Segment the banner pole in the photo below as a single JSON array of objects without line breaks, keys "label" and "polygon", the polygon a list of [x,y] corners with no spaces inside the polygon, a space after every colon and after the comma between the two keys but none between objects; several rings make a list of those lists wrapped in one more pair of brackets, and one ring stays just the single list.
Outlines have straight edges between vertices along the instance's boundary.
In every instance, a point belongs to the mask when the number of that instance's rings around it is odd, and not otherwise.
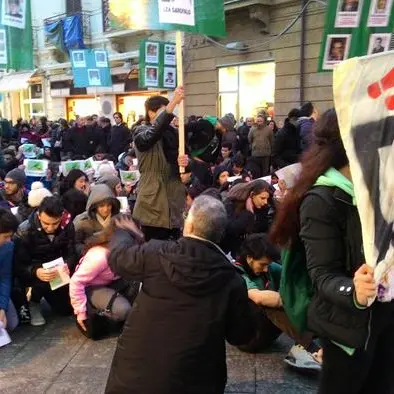
[{"label": "banner pole", "polygon": [[[176,31],[176,53],[177,75],[177,86],[181,86],[184,87],[183,72],[182,48],[183,38],[183,31]],[[179,128],[178,127],[179,139],[179,155],[185,155],[185,133],[184,116],[185,112],[184,107],[184,100],[179,104],[178,108]],[[181,174],[185,172],[185,167],[178,167]]]}]

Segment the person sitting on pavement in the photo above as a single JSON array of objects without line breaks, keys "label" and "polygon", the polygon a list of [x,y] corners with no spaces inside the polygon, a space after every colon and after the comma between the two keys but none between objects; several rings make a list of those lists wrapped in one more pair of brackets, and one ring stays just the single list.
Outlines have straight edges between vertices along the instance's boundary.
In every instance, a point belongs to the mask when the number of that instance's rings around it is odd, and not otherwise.
[{"label": "person sitting on pavement", "polygon": [[57,197],[46,197],[39,206],[37,212],[19,226],[15,239],[15,275],[25,287],[32,287],[30,304],[31,320],[31,325],[38,327],[47,323],[41,313],[40,302],[44,297],[53,310],[62,315],[69,315],[72,311],[69,296],[68,285],[52,290],[49,283],[55,279],[58,275],[57,271],[44,269],[42,265],[60,258],[66,263],[64,269],[67,274],[73,273],[77,260],[74,242],[74,228],[72,222],[65,227],[61,225],[63,210],[61,202]]},{"label": "person sitting on pavement", "polygon": [[7,173],[4,182],[4,188],[1,192],[0,197],[0,207],[9,208],[18,207],[22,203],[27,203],[27,195],[25,189],[26,176],[23,170],[19,169],[14,169]]},{"label": "person sitting on pavement", "polygon": [[60,193],[61,195],[65,194],[68,190],[72,189],[76,189],[81,191],[88,195],[90,191],[90,187],[89,180],[85,172],[81,170],[77,169],[72,169],[68,174],[63,180],[60,187]]},{"label": "person sitting on pavement", "polygon": [[112,217],[120,213],[120,203],[116,198],[110,188],[104,184],[92,186],[92,190],[89,196],[85,212],[79,215],[74,219],[75,233],[75,239],[76,249],[79,256],[81,255],[85,247],[85,241],[93,235],[93,234],[101,231],[110,225]]},{"label": "person sitting on pavement", "polygon": [[[227,217],[223,203],[209,196],[199,196],[194,202],[185,221],[183,237],[177,242],[156,240],[135,247],[131,236],[125,231],[118,230],[110,244],[109,265],[113,271],[126,280],[141,280],[142,286],[134,307],[128,317],[114,357],[106,389],[106,394],[186,393],[223,393],[226,385],[226,351],[225,340],[234,345],[246,344],[255,334],[255,326],[245,286],[241,277],[218,245],[226,227]],[[128,228],[127,223],[122,222],[117,227]],[[151,371],[157,371],[153,380]]]},{"label": "person sitting on pavement", "polygon": [[109,174],[105,174],[97,179],[96,184],[95,182],[96,185],[100,184],[104,184],[108,186],[111,190],[112,191],[114,196],[117,197],[122,195],[123,189],[121,181],[117,176]]},{"label": "person sitting on pavement", "polygon": [[14,215],[8,210],[0,207],[0,321],[1,327],[11,331],[18,326],[18,316],[13,303],[10,297],[11,293],[14,250],[14,245],[11,240],[18,227],[18,222]]},{"label": "person sitting on pavement", "polygon": [[280,257],[279,251],[268,241],[267,234],[253,234],[246,237],[242,245],[240,254],[237,260],[236,265],[243,277],[247,286],[249,299],[258,307],[259,327],[255,337],[249,344],[238,347],[244,351],[254,353],[259,352],[269,347],[283,332],[296,341],[296,345],[291,348],[288,356],[284,361],[293,367],[306,369],[321,370],[320,366],[307,350],[313,351],[317,350],[313,342],[313,337],[311,333],[305,333],[302,337],[298,334],[296,329],[292,326],[285,312],[282,308],[282,301],[279,292],[281,273]]},{"label": "person sitting on pavement", "polygon": [[247,234],[267,232],[269,228],[271,219],[271,207],[273,191],[270,185],[264,181],[259,179],[248,183],[240,183],[233,186],[228,193],[225,205],[228,215],[229,220],[225,236],[221,245],[223,249],[226,253],[230,253],[234,258],[238,255],[243,240]]},{"label": "person sitting on pavement", "polygon": [[[70,297],[78,325],[88,337],[93,339],[97,336],[105,334],[96,332],[101,329],[94,320],[92,315],[89,315],[89,310],[94,308],[98,314],[107,318],[112,321],[123,323],[131,309],[132,297],[136,295],[136,288],[132,289],[119,276],[113,273],[108,265],[108,257],[109,253],[108,246],[110,239],[116,228],[116,222],[122,218],[122,214],[112,218],[111,224],[102,231],[97,233],[87,240],[86,245],[86,251],[70,281]],[[143,235],[135,224],[132,233],[138,243],[143,243]],[[131,218],[127,220],[132,224]]]}]

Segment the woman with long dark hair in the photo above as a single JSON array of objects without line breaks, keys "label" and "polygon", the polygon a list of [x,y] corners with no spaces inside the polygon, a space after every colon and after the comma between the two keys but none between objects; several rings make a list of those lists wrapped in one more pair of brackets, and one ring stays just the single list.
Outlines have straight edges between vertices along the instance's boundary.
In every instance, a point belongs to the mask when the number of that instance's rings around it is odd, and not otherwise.
[{"label": "woman with long dark hair", "polygon": [[320,385],[319,393],[335,394],[370,393],[393,393],[394,377],[391,370],[394,360],[394,303],[385,303],[375,302],[368,308],[368,298],[376,295],[376,285],[373,278],[373,271],[364,263],[361,227],[353,186],[348,159],[341,139],[336,112],[332,109],[323,114],[315,126],[313,143],[302,159],[302,171],[298,181],[288,193],[278,208],[276,219],[271,230],[271,239],[278,244],[289,248],[298,244],[305,248],[306,264],[313,287],[313,295],[308,310],[307,324],[309,329],[317,334],[321,339],[323,347],[323,370]]},{"label": "woman with long dark hair", "polygon": [[273,193],[270,185],[266,182],[262,180],[257,180],[250,182],[237,184],[230,189],[225,204],[229,220],[225,235],[221,246],[226,253],[230,252],[235,259],[239,252],[242,242],[247,234],[258,233],[263,233],[269,231],[270,221],[270,210],[272,207],[272,197]]}]

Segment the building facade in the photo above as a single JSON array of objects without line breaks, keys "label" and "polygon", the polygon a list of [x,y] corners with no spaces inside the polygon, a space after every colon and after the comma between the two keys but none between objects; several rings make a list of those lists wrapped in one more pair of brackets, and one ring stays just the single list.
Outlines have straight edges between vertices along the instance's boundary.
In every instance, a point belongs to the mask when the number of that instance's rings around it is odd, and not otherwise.
[{"label": "building facade", "polygon": [[[277,38],[294,20],[300,12],[303,5],[303,1],[274,1],[256,0],[242,1],[230,0],[225,2],[226,12],[227,37],[214,43],[210,39],[199,37],[186,37],[186,65],[185,84],[187,92],[187,115],[217,114],[221,115],[231,111],[238,118],[256,115],[262,109],[273,111],[275,118],[283,119],[290,110],[307,101],[313,101],[321,112],[333,106],[332,87],[332,73],[318,73],[318,61],[324,25],[325,6],[318,3],[311,3],[302,17],[286,32]],[[227,49],[237,47],[241,50]]]},{"label": "building facade", "polygon": [[[311,3],[305,12],[286,33],[276,37],[288,27],[301,11],[303,1],[273,0],[227,0],[225,4],[226,13],[227,37],[219,40],[185,33],[183,58],[184,63],[187,115],[223,114],[232,111],[238,118],[253,115],[264,109],[269,111],[277,118],[284,118],[290,109],[310,99],[322,111],[332,106],[332,73],[316,73],[324,20],[325,7],[318,3]],[[143,39],[174,41],[174,32],[120,30],[108,32],[107,14],[109,0],[59,0],[51,2],[31,0],[35,69],[8,75],[9,83],[1,84],[4,99],[2,104],[5,115],[15,121],[19,116],[26,119],[45,115],[52,119],[63,117],[69,119],[90,114],[109,116],[115,111],[121,111],[130,125],[144,110],[144,102],[149,94],[166,93],[138,88],[138,70],[139,42]],[[82,13],[84,42],[88,48],[107,49],[111,70],[113,87],[74,88],[70,59],[46,39],[44,28],[45,24],[77,13]],[[11,81],[11,76],[18,79],[18,84]]]}]

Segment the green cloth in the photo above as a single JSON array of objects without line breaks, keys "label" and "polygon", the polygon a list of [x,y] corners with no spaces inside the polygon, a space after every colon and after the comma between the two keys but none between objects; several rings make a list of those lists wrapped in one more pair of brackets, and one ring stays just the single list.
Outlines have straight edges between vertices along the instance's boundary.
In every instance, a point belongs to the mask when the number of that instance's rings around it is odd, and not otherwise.
[{"label": "green cloth", "polygon": [[214,116],[207,116],[203,118],[212,124],[212,126],[215,126],[217,124],[218,120],[218,118]]},{"label": "green cloth", "polygon": [[248,290],[255,290],[253,289],[262,290],[267,290],[278,291],[280,282],[281,274],[281,265],[277,263],[271,263],[268,268],[268,272],[267,275],[255,276],[252,277],[247,274],[245,270],[240,264],[236,266],[242,271],[242,276],[245,281]]},{"label": "green cloth", "polygon": [[330,168],[322,175],[318,178],[314,186],[321,186],[338,187],[349,195],[353,198],[353,205],[356,205],[356,201],[355,196],[353,183],[340,172],[334,168]]},{"label": "green cloth", "polygon": [[[340,172],[334,168],[330,168],[322,175],[316,180],[315,186],[321,186],[338,187],[352,197],[353,201],[353,205],[356,206],[356,202],[353,183]],[[350,356],[351,356],[355,353],[356,349],[340,344],[334,341],[330,341],[339,347],[343,350]],[[359,308],[356,302],[355,303],[355,307]]]}]

